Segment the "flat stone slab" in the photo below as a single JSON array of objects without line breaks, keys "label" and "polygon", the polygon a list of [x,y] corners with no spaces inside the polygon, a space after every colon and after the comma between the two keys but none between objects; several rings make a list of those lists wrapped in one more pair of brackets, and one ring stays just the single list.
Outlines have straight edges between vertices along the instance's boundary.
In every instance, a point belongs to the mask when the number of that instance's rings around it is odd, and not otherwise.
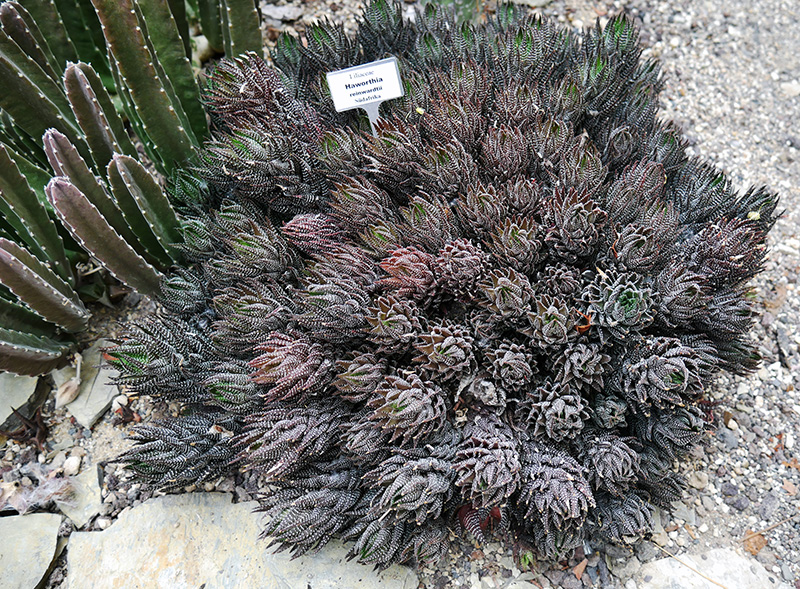
[{"label": "flat stone slab", "polygon": [[[731,589],[790,589],[789,585],[782,582],[777,574],[768,572],[757,560],[742,555],[730,548],[720,548],[696,555],[680,554],[678,558],[713,581]],[[645,564],[639,571],[637,585],[640,589],[718,589],[719,585],[714,584],[696,572],[672,558],[665,558]]]},{"label": "flat stone slab", "polygon": [[175,589],[213,589],[251,587],[262,589],[373,589],[417,589],[417,575],[409,568],[394,566],[379,574],[370,567],[344,560],[348,548],[338,542],[332,542],[319,552],[292,560],[288,551],[275,554],[267,549],[268,541],[259,539],[261,515],[253,513],[256,502],[232,504],[230,493],[195,493],[157,497],[123,513],[111,527],[101,532],[75,532],[70,537],[68,556],[68,589],[148,589],[152,588]]},{"label": "flat stone slab", "polygon": [[[103,362],[101,349],[108,346],[110,342],[100,339],[83,352],[83,361],[81,371],[81,384],[78,396],[65,407],[84,428],[91,428],[110,406],[114,397],[119,394],[117,386],[110,383],[116,372],[106,369],[101,369]],[[62,371],[56,379],[57,384],[60,379],[65,380],[74,375],[74,368],[70,371]]]},{"label": "flat stone slab", "polygon": [[67,499],[56,499],[56,503],[59,509],[72,521],[76,528],[80,528],[86,525],[93,516],[99,513],[102,506],[102,498],[96,468],[92,466],[77,476],[68,478],[73,491]]},{"label": "flat stone slab", "polygon": [[12,414],[12,408],[17,409],[25,405],[28,401],[35,393],[38,380],[38,377],[21,376],[5,372],[0,373],[0,425],[1,427]]},{"label": "flat stone slab", "polygon": [[57,535],[62,519],[61,515],[55,514],[30,514],[32,515],[14,516],[0,518],[0,569],[3,589],[31,589],[37,586],[46,574],[56,555]]}]

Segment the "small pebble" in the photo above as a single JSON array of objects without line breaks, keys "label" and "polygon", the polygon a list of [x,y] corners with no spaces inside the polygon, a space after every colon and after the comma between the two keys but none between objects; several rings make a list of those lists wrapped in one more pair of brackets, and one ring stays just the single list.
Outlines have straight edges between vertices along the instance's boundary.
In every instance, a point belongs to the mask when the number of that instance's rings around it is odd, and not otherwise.
[{"label": "small pebble", "polygon": [[703,471],[693,471],[688,478],[688,483],[693,487],[699,490],[705,489],[708,486],[709,478],[707,473]]},{"label": "small pebble", "polygon": [[63,465],[63,471],[65,476],[73,476],[77,475],[80,470],[81,464],[81,457],[77,456],[71,456],[66,459]]},{"label": "small pebble", "polygon": [[112,523],[110,518],[105,517],[101,517],[96,520],[96,524],[99,529],[104,530],[108,528],[111,524]]}]

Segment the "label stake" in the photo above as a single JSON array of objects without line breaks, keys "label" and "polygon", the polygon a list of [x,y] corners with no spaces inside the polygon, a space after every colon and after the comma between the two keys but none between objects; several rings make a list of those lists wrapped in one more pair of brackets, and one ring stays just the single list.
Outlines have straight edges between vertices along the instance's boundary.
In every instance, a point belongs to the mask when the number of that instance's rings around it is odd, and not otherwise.
[{"label": "label stake", "polygon": [[337,112],[341,112],[358,108],[363,109],[368,114],[373,136],[377,136],[376,129],[376,124],[379,117],[379,107],[382,102],[403,96],[404,91],[396,57],[388,58],[333,72],[329,72],[326,76],[330,92]]}]

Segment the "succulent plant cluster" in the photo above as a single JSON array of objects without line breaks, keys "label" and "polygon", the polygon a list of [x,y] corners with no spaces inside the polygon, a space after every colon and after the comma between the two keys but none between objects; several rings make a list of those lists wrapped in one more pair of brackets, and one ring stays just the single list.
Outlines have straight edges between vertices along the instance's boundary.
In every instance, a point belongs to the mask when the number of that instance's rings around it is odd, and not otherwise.
[{"label": "succulent plant cluster", "polygon": [[[201,167],[176,185],[176,196],[198,211],[184,222],[182,252],[192,263],[162,283],[164,312],[138,321],[108,354],[131,390],[182,403],[182,415],[137,430],[138,445],[121,457],[144,481],[172,489],[246,467],[261,476],[267,535],[297,555],[336,538],[352,541],[352,556],[381,568],[395,562],[433,562],[447,550],[448,526],[459,520],[479,540],[491,531],[512,530],[548,558],[558,558],[589,536],[632,542],[650,532],[652,508],[680,498],[683,483],[672,464],[703,437],[707,425],[698,406],[713,373],[750,371],[759,360],[746,336],[754,314],[748,282],[763,265],[766,235],[776,219],[777,196],[763,188],[736,194],[722,171],[687,154],[679,129],[656,118],[661,80],[657,64],[641,60],[635,27],[625,15],[576,35],[506,4],[484,25],[456,24],[446,12],[431,5],[413,23],[401,18],[400,6],[377,0],[367,6],[355,38],[328,22],[307,28],[304,39],[280,38],[272,67],[253,54],[220,63],[204,91],[215,131]],[[361,112],[336,113],[326,90],[324,72],[392,55],[399,57],[406,96],[384,106],[375,137]]]}]

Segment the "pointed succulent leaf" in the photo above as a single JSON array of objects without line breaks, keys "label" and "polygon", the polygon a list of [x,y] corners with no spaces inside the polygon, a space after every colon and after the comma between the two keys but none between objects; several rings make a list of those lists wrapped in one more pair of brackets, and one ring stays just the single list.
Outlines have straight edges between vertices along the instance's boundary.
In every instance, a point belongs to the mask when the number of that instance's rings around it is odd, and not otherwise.
[{"label": "pointed succulent leaf", "polygon": [[40,316],[72,332],[79,331],[85,328],[89,318],[89,314],[71,287],[40,261],[20,246],[0,237],[0,281]]},{"label": "pointed succulent leaf", "polygon": [[65,226],[80,245],[101,262],[117,279],[145,295],[153,296],[159,294],[161,274],[138,255],[133,249],[108,223],[97,208],[88,200],[84,194],[64,177],[53,178],[46,188],[47,195]]}]

